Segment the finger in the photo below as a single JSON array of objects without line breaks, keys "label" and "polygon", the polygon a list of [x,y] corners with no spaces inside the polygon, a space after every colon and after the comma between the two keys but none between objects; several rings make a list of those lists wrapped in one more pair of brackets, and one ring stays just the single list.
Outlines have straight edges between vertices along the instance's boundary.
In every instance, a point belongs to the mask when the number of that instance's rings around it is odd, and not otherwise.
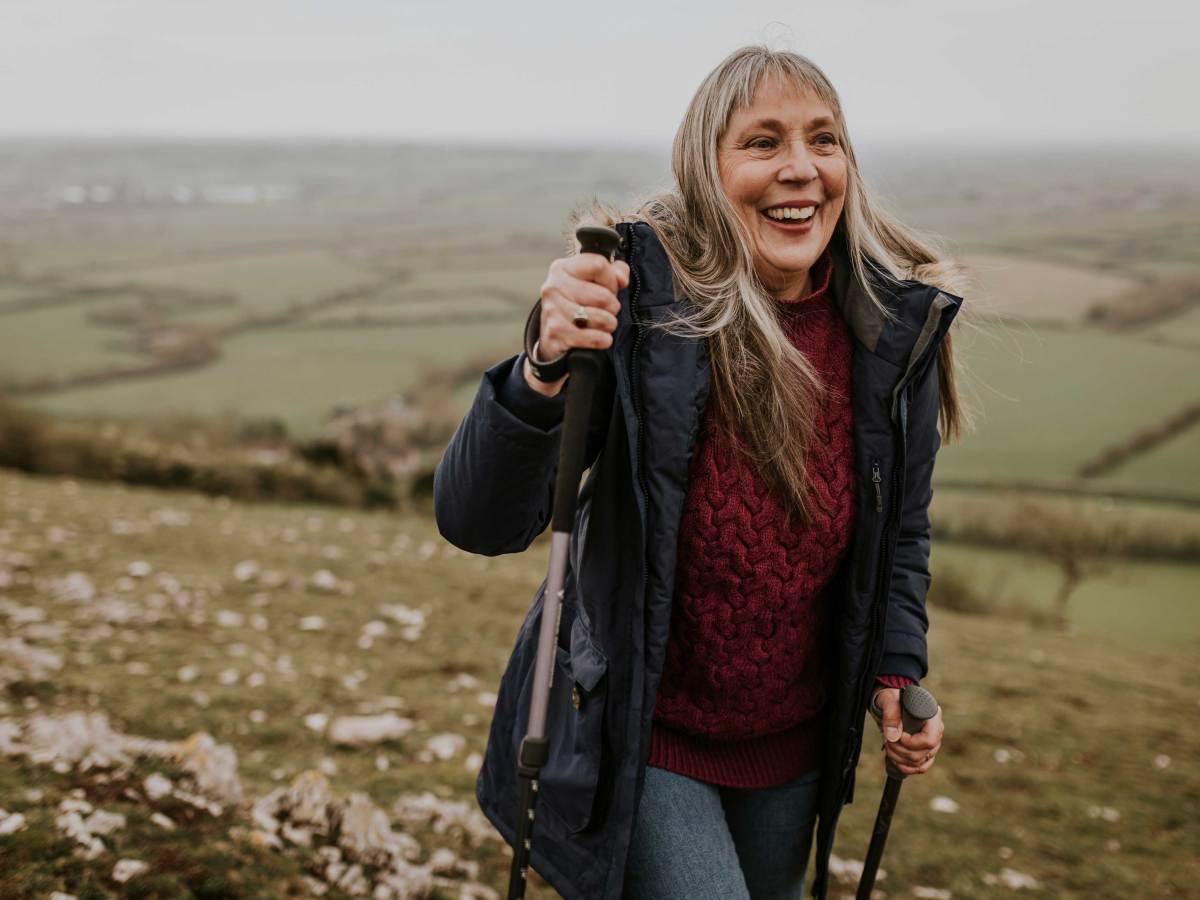
[{"label": "finger", "polygon": [[905,775],[918,775],[923,774],[929,771],[933,764],[934,757],[922,763],[918,764],[896,763],[897,769]]},{"label": "finger", "polygon": [[545,289],[542,296],[543,309],[549,311],[557,311],[571,318],[579,307],[585,307],[590,311],[594,309],[605,312],[614,317],[619,313],[620,305],[615,295],[603,287],[589,282],[569,279],[564,283],[552,284]]},{"label": "finger", "polygon": [[907,751],[893,744],[888,746],[887,756],[895,762],[913,765],[918,765],[925,761],[928,751]]},{"label": "finger", "polygon": [[898,743],[905,748],[916,751],[924,751],[935,748],[940,744],[940,736],[920,732],[914,735],[905,734]]},{"label": "finger", "polygon": [[[547,356],[553,358],[570,348],[599,349],[606,349],[612,345],[613,336],[610,332],[595,328],[580,328],[560,314],[552,313],[543,322],[540,340]],[[601,315],[599,311],[594,311],[589,315]]]},{"label": "finger", "polygon": [[607,288],[615,294],[620,287],[614,264],[601,255],[592,253],[584,253],[572,258],[563,267],[565,272],[578,279],[595,283]]},{"label": "finger", "polygon": [[579,307],[573,304],[565,308],[556,306],[549,314],[567,324],[571,327],[580,330],[594,329],[610,333],[615,332],[618,322],[617,317],[604,309],[593,306],[584,306],[588,324],[581,329],[575,322],[575,314]]},{"label": "finger", "polygon": [[621,288],[627,287],[630,279],[630,268],[627,262],[623,260],[616,260],[613,264]]},{"label": "finger", "polygon": [[543,294],[543,301],[545,305],[547,294],[560,299],[564,308],[572,310],[581,305],[603,309],[615,316],[620,312],[620,302],[615,293],[604,286],[591,282],[574,278],[566,274],[562,279],[550,282]]}]

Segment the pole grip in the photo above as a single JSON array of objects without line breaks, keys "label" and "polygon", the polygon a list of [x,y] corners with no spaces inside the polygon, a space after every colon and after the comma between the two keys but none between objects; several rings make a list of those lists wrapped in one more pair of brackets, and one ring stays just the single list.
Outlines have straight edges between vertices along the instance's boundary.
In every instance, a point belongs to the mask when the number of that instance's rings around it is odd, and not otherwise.
[{"label": "pole grip", "polygon": [[[559,462],[555,486],[551,527],[554,532],[570,533],[573,527],[586,447],[586,441],[594,391],[604,359],[603,351],[573,347],[568,353],[569,377],[564,388],[567,393],[561,439]],[[582,226],[575,232],[583,253],[597,253],[612,261],[620,244],[620,237],[615,230],[602,226]]]},{"label": "pole grip", "polygon": [[[937,702],[929,690],[917,685],[907,685],[901,691],[900,699],[903,731],[908,734],[915,734],[921,731],[926,721],[936,715],[938,708]],[[889,778],[903,780],[906,776],[895,767],[889,758],[884,765]]]}]

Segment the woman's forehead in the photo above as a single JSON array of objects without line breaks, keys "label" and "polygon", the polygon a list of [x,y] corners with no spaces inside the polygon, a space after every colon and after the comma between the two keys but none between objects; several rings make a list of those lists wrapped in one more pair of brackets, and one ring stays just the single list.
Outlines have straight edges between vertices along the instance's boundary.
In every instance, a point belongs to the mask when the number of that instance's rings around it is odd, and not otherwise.
[{"label": "woman's forehead", "polygon": [[750,104],[737,106],[732,110],[728,125],[744,127],[758,120],[771,120],[785,123],[806,125],[818,120],[828,120],[829,125],[836,122],[833,110],[815,91],[804,85],[770,76],[765,76],[756,87]]}]

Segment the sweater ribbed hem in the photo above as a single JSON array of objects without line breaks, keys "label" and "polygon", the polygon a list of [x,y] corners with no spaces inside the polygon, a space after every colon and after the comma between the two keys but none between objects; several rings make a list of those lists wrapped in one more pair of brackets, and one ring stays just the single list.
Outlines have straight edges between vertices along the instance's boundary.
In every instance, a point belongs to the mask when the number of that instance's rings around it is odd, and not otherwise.
[{"label": "sweater ribbed hem", "polygon": [[776,787],[820,768],[826,727],[825,716],[824,711],[786,731],[762,737],[730,741],[722,741],[674,730],[655,721],[652,725],[650,751],[647,764],[709,783],[729,787],[753,789]]}]

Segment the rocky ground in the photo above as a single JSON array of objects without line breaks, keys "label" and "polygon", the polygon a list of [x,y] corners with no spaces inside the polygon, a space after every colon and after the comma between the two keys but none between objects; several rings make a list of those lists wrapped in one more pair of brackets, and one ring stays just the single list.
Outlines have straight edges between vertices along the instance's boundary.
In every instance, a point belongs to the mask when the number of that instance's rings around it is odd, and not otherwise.
[{"label": "rocky ground", "polygon": [[[0,898],[367,896],[381,898],[489,898],[505,890],[511,854],[475,805],[474,791],[499,677],[530,598],[545,572],[545,544],[517,557],[475,558],[444,543],[429,517],[298,506],[242,505],[223,499],[0,472]],[[927,682],[946,710],[948,738],[937,767],[904,791],[876,897],[1197,897],[1196,811],[1200,802],[1194,644],[1151,649],[934,609],[930,639],[935,668]],[[881,760],[865,747],[854,802],[843,814],[834,866],[837,896],[853,896],[879,793]],[[535,876],[528,895],[534,900],[556,896]]]}]

